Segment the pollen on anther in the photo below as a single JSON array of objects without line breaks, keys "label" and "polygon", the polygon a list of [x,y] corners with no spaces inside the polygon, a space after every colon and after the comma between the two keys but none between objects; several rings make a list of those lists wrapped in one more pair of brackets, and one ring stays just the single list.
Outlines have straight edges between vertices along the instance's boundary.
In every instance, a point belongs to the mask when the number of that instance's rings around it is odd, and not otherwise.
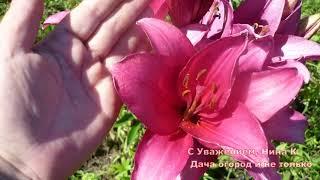
[{"label": "pollen on anther", "polygon": [[211,100],[209,104],[209,107],[212,109],[214,109],[216,104],[216,100],[215,96],[212,96]]},{"label": "pollen on anther", "polygon": [[190,90],[186,90],[182,92],[182,97],[186,96],[188,94],[192,92]]},{"label": "pollen on anther", "polygon": [[190,74],[187,74],[184,79],[183,82],[183,84],[184,88],[188,88],[189,84],[189,82]]},{"label": "pollen on anther", "polygon": [[202,69],[197,75],[196,80],[198,81],[207,71],[207,69]]},{"label": "pollen on anther", "polygon": [[211,87],[211,91],[214,95],[217,91],[217,89],[218,89],[216,84],[214,83],[212,83]]}]

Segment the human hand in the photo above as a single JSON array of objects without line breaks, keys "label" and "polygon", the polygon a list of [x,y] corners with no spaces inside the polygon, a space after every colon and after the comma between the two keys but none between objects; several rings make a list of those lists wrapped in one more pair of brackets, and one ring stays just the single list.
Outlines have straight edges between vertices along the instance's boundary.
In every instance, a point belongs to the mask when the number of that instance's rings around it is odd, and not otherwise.
[{"label": "human hand", "polygon": [[43,179],[62,179],[67,177],[84,162],[102,141],[116,119],[121,103],[113,87],[112,79],[108,69],[112,68],[112,63],[129,53],[136,52],[142,48],[137,46],[140,36],[134,24],[139,16],[148,14],[147,7],[149,0],[85,0],[67,16],[61,24],[43,41],[34,46],[34,42],[43,10],[43,0],[13,0],[10,8],[0,24],[0,147],[0,157],[26,175],[34,179],[38,178]]}]

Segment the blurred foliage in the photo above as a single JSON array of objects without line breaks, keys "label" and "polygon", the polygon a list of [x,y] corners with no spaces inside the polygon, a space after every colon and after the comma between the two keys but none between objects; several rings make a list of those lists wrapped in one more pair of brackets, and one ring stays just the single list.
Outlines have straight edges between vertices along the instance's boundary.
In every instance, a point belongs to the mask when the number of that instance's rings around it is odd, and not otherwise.
[{"label": "blurred foliage", "polygon": [[[116,123],[106,139],[88,161],[73,175],[68,179],[73,180],[100,180],[104,179],[129,180],[133,167],[133,157],[139,141],[145,130],[136,118],[124,107],[121,111]],[[275,142],[277,149],[286,149],[297,148],[298,155],[285,155],[280,157],[282,162],[313,162],[312,168],[283,168],[280,170],[285,180],[294,179],[320,179],[320,126],[319,122],[320,112],[320,63],[311,62],[306,64],[313,75],[310,83],[303,88],[299,96],[296,100],[294,105],[296,109],[305,114],[309,120],[309,127],[306,132],[306,139],[305,144],[292,144]],[[247,175],[246,171],[242,169],[226,168],[212,168],[203,177],[204,180],[222,179],[250,179]],[[45,0],[45,10],[43,20],[54,13],[75,7],[82,0]],[[320,0],[305,0],[303,6],[303,17],[320,12]],[[0,20],[9,6],[9,0],[0,0]],[[53,28],[51,27],[44,31],[40,30],[38,40],[43,39]],[[220,156],[218,162],[232,161],[231,157],[225,156]],[[320,43],[320,34],[317,34],[311,39]],[[233,0],[233,6],[237,8],[241,0]]]}]

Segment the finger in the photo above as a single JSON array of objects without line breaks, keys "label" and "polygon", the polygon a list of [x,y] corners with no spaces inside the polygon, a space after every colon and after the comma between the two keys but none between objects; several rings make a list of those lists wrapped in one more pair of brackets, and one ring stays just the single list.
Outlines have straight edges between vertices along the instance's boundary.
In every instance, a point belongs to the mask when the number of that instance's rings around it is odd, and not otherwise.
[{"label": "finger", "polygon": [[2,42],[6,43],[4,47],[8,49],[10,52],[21,49],[31,49],[35,40],[38,30],[43,11],[43,0],[13,0],[10,7],[8,11],[5,15],[1,23],[0,33]]},{"label": "finger", "polygon": [[147,6],[150,0],[133,0],[125,2],[105,20],[93,35],[88,42],[88,47],[94,59],[102,59],[108,55],[113,46],[117,43],[120,38],[137,19],[137,18],[143,11]]},{"label": "finger", "polygon": [[91,89],[93,94],[92,95],[95,100],[95,102],[101,107],[102,113],[103,111],[107,119],[111,119],[115,120],[118,112],[122,104],[114,88],[113,81],[111,75],[106,68],[99,62],[99,61],[95,63],[85,71],[84,76],[84,82],[86,82],[87,86]]},{"label": "finger", "polygon": [[[110,70],[111,69],[113,64],[117,63],[125,56],[133,53],[150,51],[151,47],[147,38],[147,37],[140,27],[139,27],[135,24],[133,24],[131,28],[121,37],[117,43],[112,49],[111,51],[104,60],[105,67]],[[153,13],[150,9],[146,9],[143,13],[138,19],[141,19],[146,17],[150,17],[154,14]]]},{"label": "finger", "polygon": [[81,4],[69,13],[71,14],[67,16],[61,23],[58,27],[59,28],[64,28],[71,32],[81,39],[81,40],[86,41],[90,36],[107,16],[114,11],[121,2],[126,0],[84,0]]}]

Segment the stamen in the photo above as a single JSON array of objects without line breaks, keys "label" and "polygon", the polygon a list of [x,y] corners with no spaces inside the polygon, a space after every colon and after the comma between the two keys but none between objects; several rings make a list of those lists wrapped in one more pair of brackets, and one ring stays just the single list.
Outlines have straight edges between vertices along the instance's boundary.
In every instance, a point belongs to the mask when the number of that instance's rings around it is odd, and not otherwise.
[{"label": "stamen", "polygon": [[259,26],[259,24],[258,23],[254,23],[253,26],[254,29],[256,30]]},{"label": "stamen", "polygon": [[211,90],[214,95],[216,93],[218,88],[217,87],[215,83],[212,83]]},{"label": "stamen", "polygon": [[196,80],[198,81],[207,71],[207,69],[204,69],[200,71],[197,75]]},{"label": "stamen", "polygon": [[185,79],[184,77],[183,84],[184,88],[188,88],[189,84],[190,74],[186,74]]},{"label": "stamen", "polygon": [[192,92],[189,90],[185,90],[184,92],[183,90],[182,97],[183,97]]},{"label": "stamen", "polygon": [[270,30],[268,26],[262,26],[261,29],[260,35],[264,35],[268,33]]},{"label": "stamen", "polygon": [[212,109],[214,109],[216,104],[216,100],[215,96],[212,96],[211,100],[209,104],[209,107]]}]

